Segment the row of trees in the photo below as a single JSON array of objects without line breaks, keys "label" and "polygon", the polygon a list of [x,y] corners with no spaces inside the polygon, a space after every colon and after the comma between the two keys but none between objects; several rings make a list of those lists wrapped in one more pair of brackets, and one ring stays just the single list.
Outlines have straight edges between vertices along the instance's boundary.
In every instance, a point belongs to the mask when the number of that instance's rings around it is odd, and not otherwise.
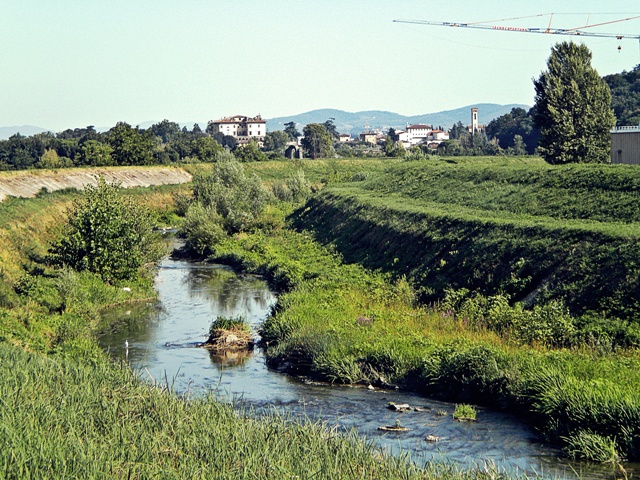
[{"label": "row of trees", "polygon": [[145,130],[120,122],[106,132],[98,133],[92,125],[85,128],[69,129],[57,134],[46,132],[27,137],[17,134],[4,141],[0,141],[0,169],[57,168],[62,167],[85,166],[136,165],[166,164],[192,158],[202,161],[212,161],[216,154],[224,149],[220,143],[202,131],[196,124],[192,130],[182,129],[175,123],[165,120]]},{"label": "row of trees", "polygon": [[[254,141],[240,147],[235,137],[202,130],[196,123],[191,130],[167,119],[146,129],[132,126],[124,122],[120,122],[106,132],[97,132],[93,126],[66,130],[57,134],[46,132],[27,137],[17,134],[4,141],[0,141],[0,170],[14,170],[34,168],[55,168],[79,166],[111,166],[168,164],[184,162],[212,162],[231,152],[235,158],[243,162],[260,161],[276,158],[283,158],[288,144],[303,135],[298,131],[293,121],[285,125],[286,130],[267,132],[262,149]],[[305,127],[304,132],[308,157],[332,156],[332,134],[338,136],[332,119],[322,124],[311,124]]]},{"label": "row of trees", "polygon": [[[548,68],[535,82],[535,106],[528,111],[516,107],[509,113],[491,121],[483,131],[471,134],[460,121],[451,128],[449,140],[440,144],[436,153],[443,155],[495,155],[506,154],[521,155],[538,153],[551,163],[590,162],[607,162],[609,158],[609,131],[616,123],[616,113],[621,124],[637,123],[640,119],[640,64],[631,72],[601,78],[591,66],[591,53],[587,47],[570,42],[562,42],[553,47],[547,64]],[[66,130],[56,135],[48,132],[26,137],[15,135],[5,141],[0,141],[0,169],[54,168],[76,166],[142,165],[196,161],[211,162],[227,151],[232,151],[240,161],[258,161],[283,157],[288,144],[302,136],[302,145],[307,157],[356,156],[358,152],[369,155],[405,156],[404,149],[388,139],[383,148],[374,151],[340,145],[338,132],[332,118],[322,123],[307,124],[300,134],[294,121],[287,123],[284,130],[267,133],[262,149],[255,142],[239,148],[234,137],[203,130],[196,124],[190,130],[166,119],[145,130],[122,122],[101,134],[92,127]],[[434,153],[425,148],[417,153]]]}]

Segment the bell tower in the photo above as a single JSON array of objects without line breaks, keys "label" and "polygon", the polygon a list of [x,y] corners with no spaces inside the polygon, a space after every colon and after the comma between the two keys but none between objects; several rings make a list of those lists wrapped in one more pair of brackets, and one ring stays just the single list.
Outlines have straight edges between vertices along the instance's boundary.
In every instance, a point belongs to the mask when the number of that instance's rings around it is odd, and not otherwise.
[{"label": "bell tower", "polygon": [[476,133],[478,130],[478,108],[476,107],[472,107],[471,110],[471,133]]}]

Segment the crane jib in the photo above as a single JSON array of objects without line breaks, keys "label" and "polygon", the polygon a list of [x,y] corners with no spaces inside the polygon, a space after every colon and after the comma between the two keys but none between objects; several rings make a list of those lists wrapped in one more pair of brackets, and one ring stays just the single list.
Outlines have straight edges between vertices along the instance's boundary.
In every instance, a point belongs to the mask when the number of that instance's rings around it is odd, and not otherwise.
[{"label": "crane jib", "polygon": [[[614,23],[622,22],[640,18],[640,16],[636,16],[605,22],[568,29],[554,28],[549,27],[545,28],[508,26],[502,25],[492,25],[481,22],[469,22],[465,23],[459,22],[440,22],[421,20],[393,20],[393,22],[415,24],[431,26],[438,26],[459,27],[499,31],[504,31],[528,33],[537,33],[576,36],[606,38],[614,38],[618,40],[627,39],[631,39],[640,40],[640,35],[594,32],[588,32],[583,29]],[[530,18],[528,17],[515,17],[507,20],[512,20],[520,18]]]}]

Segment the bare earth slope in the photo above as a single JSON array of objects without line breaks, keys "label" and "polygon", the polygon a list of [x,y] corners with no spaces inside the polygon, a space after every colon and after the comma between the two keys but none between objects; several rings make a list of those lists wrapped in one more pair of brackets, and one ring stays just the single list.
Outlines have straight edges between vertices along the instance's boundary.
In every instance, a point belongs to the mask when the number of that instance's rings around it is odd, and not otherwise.
[{"label": "bare earth slope", "polygon": [[86,184],[97,184],[97,180],[101,175],[108,182],[119,181],[124,188],[143,186],[185,183],[191,181],[191,174],[182,169],[174,167],[152,166],[154,167],[118,167],[82,168],[51,170],[32,170],[0,173],[0,202],[8,196],[23,197],[33,197],[43,188],[52,191],[67,188],[83,189]]}]

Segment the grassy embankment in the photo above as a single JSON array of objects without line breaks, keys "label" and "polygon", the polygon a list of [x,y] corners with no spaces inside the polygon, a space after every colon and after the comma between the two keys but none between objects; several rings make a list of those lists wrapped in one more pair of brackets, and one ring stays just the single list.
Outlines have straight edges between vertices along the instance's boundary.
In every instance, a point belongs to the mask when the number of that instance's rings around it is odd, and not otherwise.
[{"label": "grassy embankment", "polygon": [[[307,229],[332,247],[321,247],[308,233],[285,230],[270,234],[241,235],[216,247],[216,257],[270,275],[286,292],[280,298],[277,313],[263,327],[270,363],[281,368],[334,381],[396,384],[430,394],[508,408],[532,417],[550,439],[563,444],[570,455],[606,461],[640,458],[640,357],[637,350],[638,251],[637,196],[639,173],[632,169],[599,166],[550,167],[535,161],[492,163],[477,159],[458,166],[444,162],[393,165],[385,174],[372,174],[367,181],[332,186],[314,198],[293,217],[295,226]],[[445,287],[477,289],[485,296],[450,294],[440,309],[416,306],[412,290],[403,275],[416,286],[422,298],[443,298]],[[507,304],[508,295],[538,305],[532,312]],[[390,272],[397,280],[354,264],[344,264],[342,258]],[[559,300],[564,300],[579,317],[569,316]],[[598,206],[608,200],[609,208]]]},{"label": "grassy embankment", "polygon": [[[383,478],[487,478],[477,471],[463,472],[445,465],[430,465],[424,470],[411,465],[405,459],[384,456],[351,435],[345,437],[322,425],[293,423],[278,417],[261,420],[251,420],[210,398],[190,399],[177,397],[165,388],[142,384],[130,370],[110,363],[95,341],[100,308],[118,303],[143,299],[153,295],[150,282],[126,283],[132,292],[124,292],[121,285],[105,285],[93,276],[69,271],[56,273],[43,262],[49,242],[56,237],[66,209],[78,193],[60,192],[31,199],[11,199],[0,204],[0,244],[2,288],[0,292],[0,435],[0,473],[5,478]],[[171,224],[171,214],[164,206],[172,204],[172,192],[183,187],[159,187],[148,190],[128,191],[165,216],[166,224]]]}]

